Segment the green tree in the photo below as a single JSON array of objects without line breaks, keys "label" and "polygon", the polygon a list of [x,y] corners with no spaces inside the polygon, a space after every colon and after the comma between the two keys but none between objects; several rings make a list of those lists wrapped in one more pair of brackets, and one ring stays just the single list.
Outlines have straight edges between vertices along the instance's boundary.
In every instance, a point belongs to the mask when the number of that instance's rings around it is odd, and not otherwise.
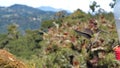
[{"label": "green tree", "polygon": [[64,18],[66,16],[67,12],[64,10],[60,11],[58,11],[55,15],[55,19]]},{"label": "green tree", "polygon": [[54,20],[45,20],[47,21],[43,21],[41,24],[41,29],[43,30],[48,29],[48,28],[53,26],[53,24]]},{"label": "green tree", "polygon": [[86,13],[79,9],[78,9],[73,13],[72,12],[71,17],[76,19],[79,18],[84,18],[86,15]]},{"label": "green tree", "polygon": [[101,6],[96,3],[98,2],[93,1],[89,6],[93,13],[94,11],[95,13],[96,8],[100,7]]},{"label": "green tree", "polygon": [[114,8],[115,4],[116,4],[116,0],[112,0],[114,1],[112,2],[108,5],[112,8]]},{"label": "green tree", "polygon": [[18,27],[20,25],[14,24],[12,24],[8,26],[8,38],[13,39],[18,39],[18,32],[19,34]]}]

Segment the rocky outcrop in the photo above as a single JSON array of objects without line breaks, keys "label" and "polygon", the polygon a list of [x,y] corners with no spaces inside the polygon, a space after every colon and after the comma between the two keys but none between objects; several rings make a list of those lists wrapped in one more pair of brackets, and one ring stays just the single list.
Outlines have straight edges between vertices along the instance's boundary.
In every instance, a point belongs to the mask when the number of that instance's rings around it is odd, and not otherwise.
[{"label": "rocky outcrop", "polygon": [[27,66],[21,61],[17,59],[16,58],[14,55],[7,51],[2,49],[0,49],[0,68],[27,68]]}]

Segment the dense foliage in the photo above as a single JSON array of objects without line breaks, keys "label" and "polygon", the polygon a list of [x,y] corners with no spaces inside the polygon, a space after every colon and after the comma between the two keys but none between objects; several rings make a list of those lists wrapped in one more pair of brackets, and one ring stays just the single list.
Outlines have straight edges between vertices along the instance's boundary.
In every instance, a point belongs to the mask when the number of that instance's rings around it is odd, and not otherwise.
[{"label": "dense foliage", "polygon": [[[103,13],[97,14],[93,16],[85,13],[79,9],[75,11],[75,12],[68,16],[63,16],[59,18],[56,18],[53,20],[44,21],[42,24],[42,28],[41,29],[31,30],[27,30],[26,29],[25,34],[21,34],[18,29],[19,29],[18,25],[14,24],[12,24],[7,27],[8,31],[8,33],[4,34],[0,34],[0,47],[1,49],[5,49],[7,50],[18,57],[19,59],[23,60],[27,64],[29,68],[75,68],[119,68],[120,64],[116,61],[113,49],[113,47],[117,45],[118,43],[117,33],[116,32],[114,19],[112,13]],[[86,36],[78,33],[75,31],[87,33],[91,36]]]}]

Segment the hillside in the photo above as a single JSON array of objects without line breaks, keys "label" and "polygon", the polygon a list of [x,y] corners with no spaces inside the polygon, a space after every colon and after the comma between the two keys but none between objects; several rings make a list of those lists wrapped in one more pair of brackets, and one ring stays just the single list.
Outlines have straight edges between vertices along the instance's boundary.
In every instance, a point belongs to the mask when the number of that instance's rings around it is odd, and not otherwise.
[{"label": "hillside", "polygon": [[29,29],[36,29],[40,28],[40,23],[44,20],[48,20],[52,18],[55,13],[54,12],[44,11],[41,10],[36,8],[31,7],[24,5],[14,4],[16,5],[14,5],[7,7],[0,7],[0,29],[3,29],[1,30],[0,31],[2,33],[7,31],[8,24],[9,25],[14,23],[19,25],[19,30],[22,31]]},{"label": "hillside", "polygon": [[46,11],[50,11],[57,12],[63,9],[57,9],[52,7],[46,6],[42,6],[38,8],[41,10]]},{"label": "hillside", "polygon": [[[18,34],[15,26],[12,26],[11,31],[10,29],[9,34],[0,34],[0,47],[1,49],[5,49],[19,58],[27,63],[28,67],[29,68],[118,68],[120,67],[119,62],[117,62],[115,57],[114,50],[114,49],[118,44],[117,32],[116,31],[114,18],[112,13],[100,13],[93,16],[94,15],[87,14],[82,11],[79,9],[72,13],[71,15],[67,16],[60,15],[57,19],[53,20],[48,20],[42,27],[47,30],[45,31],[41,29],[35,30],[27,30],[25,34],[23,35]],[[45,22],[41,23],[42,24]]]},{"label": "hillside", "polygon": [[[39,9],[44,11],[48,11],[57,12],[65,9],[59,9],[48,6],[42,6],[37,9]],[[72,12],[68,10],[64,10],[67,11],[69,13],[70,13]]]}]

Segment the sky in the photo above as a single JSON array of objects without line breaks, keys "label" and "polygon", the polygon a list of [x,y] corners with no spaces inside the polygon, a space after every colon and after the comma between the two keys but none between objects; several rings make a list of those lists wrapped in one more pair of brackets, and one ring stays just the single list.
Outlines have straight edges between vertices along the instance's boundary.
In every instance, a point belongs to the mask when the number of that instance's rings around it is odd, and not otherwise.
[{"label": "sky", "polygon": [[89,10],[89,5],[92,1],[96,1],[100,6],[102,8],[109,12],[109,11],[113,11],[112,10],[109,5],[110,2],[112,2],[112,0],[0,0],[0,6],[9,6],[15,4],[21,4],[34,7],[37,8],[35,7],[46,6],[50,6],[55,8],[62,9],[60,8],[68,10],[72,12],[79,8],[80,9],[84,11],[84,12],[88,12],[90,9]]}]

